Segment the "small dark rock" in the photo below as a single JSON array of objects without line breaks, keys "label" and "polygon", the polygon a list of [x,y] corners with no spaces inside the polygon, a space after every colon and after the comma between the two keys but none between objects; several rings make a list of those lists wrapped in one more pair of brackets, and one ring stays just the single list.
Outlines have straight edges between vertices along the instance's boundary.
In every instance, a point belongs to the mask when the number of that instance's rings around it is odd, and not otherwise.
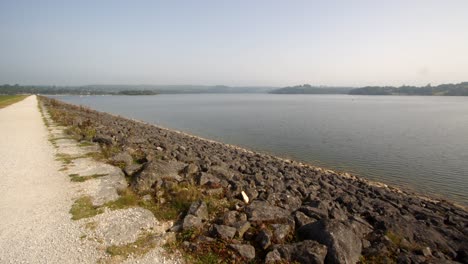
[{"label": "small dark rock", "polygon": [[93,142],[96,142],[100,144],[107,145],[112,145],[113,141],[111,137],[102,135],[98,136],[96,136],[93,138]]},{"label": "small dark rock", "polygon": [[116,163],[118,164],[122,163],[126,165],[124,166],[129,166],[133,164],[133,158],[128,152],[124,151],[122,152],[120,152],[112,157],[110,159],[112,163]]},{"label": "small dark rock", "polygon": [[271,231],[267,230],[263,230],[257,235],[256,240],[258,244],[259,244],[262,249],[266,249],[267,248],[271,245],[273,235],[272,235]]},{"label": "small dark rock", "polygon": [[186,230],[197,229],[203,226],[202,219],[196,216],[189,214],[184,218],[182,225],[183,230]]},{"label": "small dark rock", "polygon": [[236,235],[240,238],[242,238],[245,232],[251,227],[250,222],[246,221],[241,221],[234,224],[233,225],[236,229]]},{"label": "small dark rock", "polygon": [[198,167],[194,164],[192,163],[188,165],[184,168],[183,172],[187,175],[192,175],[198,172]]},{"label": "small dark rock", "polygon": [[195,216],[203,220],[207,220],[208,218],[208,209],[206,203],[203,201],[197,201],[192,203],[187,213]]},{"label": "small dark rock", "polygon": [[139,172],[143,167],[143,165],[141,164],[130,164],[132,165],[127,165],[123,170],[126,176],[130,176],[130,177]]},{"label": "small dark rock", "polygon": [[303,212],[297,211],[294,216],[295,216],[294,218],[296,226],[296,228],[299,228],[306,224],[308,224],[316,221],[316,219],[311,218],[304,214]]},{"label": "small dark rock", "polygon": [[287,238],[291,231],[291,227],[289,225],[279,224],[274,224],[272,225],[273,229],[273,235],[275,242],[280,243],[285,242],[283,241]]},{"label": "small dark rock", "polygon": [[244,244],[231,244],[230,247],[243,258],[246,260],[251,260],[255,258],[255,249],[253,246]]},{"label": "small dark rock", "polygon": [[281,263],[282,259],[281,255],[277,249],[274,249],[267,254],[265,258],[265,263],[270,264],[277,263]]},{"label": "small dark rock", "polygon": [[213,231],[215,235],[224,240],[229,240],[233,238],[235,236],[236,232],[236,228],[223,225],[214,225],[213,227]]},{"label": "small dark rock", "polygon": [[220,182],[219,178],[216,177],[208,173],[202,172],[198,180],[198,184],[202,186],[208,184],[216,184]]}]

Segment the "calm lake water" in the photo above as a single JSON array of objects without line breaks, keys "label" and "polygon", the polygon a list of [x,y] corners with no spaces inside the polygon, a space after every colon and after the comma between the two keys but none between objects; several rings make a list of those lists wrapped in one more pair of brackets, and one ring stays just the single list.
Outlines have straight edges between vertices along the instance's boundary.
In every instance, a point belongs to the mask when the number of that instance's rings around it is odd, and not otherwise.
[{"label": "calm lake water", "polygon": [[247,148],[307,162],[314,165],[353,173],[366,178],[416,190],[421,193],[440,195],[468,206],[468,97],[412,97],[378,96],[322,95],[216,94],[193,95],[125,96],[60,96],[61,100],[75,104],[84,105],[100,111],[108,112],[187,132],[207,138],[242,146]]}]

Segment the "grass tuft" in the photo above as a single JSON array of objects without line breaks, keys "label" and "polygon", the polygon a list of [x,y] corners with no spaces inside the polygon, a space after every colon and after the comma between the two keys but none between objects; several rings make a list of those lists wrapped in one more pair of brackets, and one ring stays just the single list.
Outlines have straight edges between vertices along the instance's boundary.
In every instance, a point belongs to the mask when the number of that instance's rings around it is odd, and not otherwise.
[{"label": "grass tuft", "polygon": [[146,253],[156,246],[154,239],[154,235],[148,234],[142,234],[135,242],[123,245],[114,245],[107,247],[106,251],[109,255],[114,256],[121,256],[125,258],[131,255],[142,255]]},{"label": "grass tuft", "polygon": [[91,179],[95,179],[101,177],[109,175],[107,174],[96,174],[84,176],[80,176],[79,174],[70,174],[71,180],[73,182],[83,182]]},{"label": "grass tuft", "polygon": [[102,208],[97,207],[93,205],[90,197],[88,196],[83,196],[75,201],[70,210],[70,212],[72,216],[72,220],[79,220],[79,219],[92,217],[99,214],[103,213],[103,212]]}]

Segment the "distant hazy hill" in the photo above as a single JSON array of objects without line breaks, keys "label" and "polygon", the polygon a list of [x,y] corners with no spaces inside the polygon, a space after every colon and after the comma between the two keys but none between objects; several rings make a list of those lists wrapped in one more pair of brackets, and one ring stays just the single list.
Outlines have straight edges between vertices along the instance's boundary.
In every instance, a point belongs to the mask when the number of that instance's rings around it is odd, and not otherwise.
[{"label": "distant hazy hill", "polygon": [[231,93],[266,93],[278,87],[266,87],[248,86],[240,87],[220,86],[222,85],[214,86],[180,85],[97,85],[75,86],[64,87],[48,86],[36,86],[4,85],[0,87],[0,94],[16,94],[20,93],[43,94],[62,94],[85,95],[99,95],[103,94],[130,95],[142,95],[165,94],[185,94],[190,93],[194,94],[201,93],[220,93],[224,94]]},{"label": "distant hazy hill", "polygon": [[277,88],[275,87],[267,87],[251,86],[235,87],[219,85],[215,86],[189,85],[90,85],[82,87],[84,88],[97,90],[118,92],[123,90],[127,91],[136,90],[147,90],[153,91],[157,93],[164,94],[172,94],[195,93],[266,93]]},{"label": "distant hazy hill", "polygon": [[394,87],[388,86],[383,87],[379,86],[372,86],[354,89],[349,92],[349,94],[356,95],[422,95],[429,96],[433,95],[448,96],[468,96],[468,82],[465,82],[457,84],[444,84],[436,86],[432,86],[428,85],[423,87],[409,86]]},{"label": "distant hazy hill", "polygon": [[301,85],[277,89],[270,91],[270,93],[275,94],[348,94],[349,91],[353,89],[354,88],[346,87],[314,87],[308,84],[304,84],[306,85]]}]

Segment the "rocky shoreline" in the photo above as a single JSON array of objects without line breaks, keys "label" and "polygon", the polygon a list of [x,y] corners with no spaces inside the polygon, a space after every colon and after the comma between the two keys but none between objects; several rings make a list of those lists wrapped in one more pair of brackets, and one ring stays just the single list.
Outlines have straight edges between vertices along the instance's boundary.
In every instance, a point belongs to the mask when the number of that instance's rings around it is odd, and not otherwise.
[{"label": "rocky shoreline", "polygon": [[468,211],[449,202],[430,199],[407,193],[383,184],[375,184],[354,176],[250,151],[237,147],[208,140],[144,123],[41,97],[42,101],[58,122],[69,127],[69,131],[82,140],[91,140],[100,144],[109,162],[121,168],[127,177],[131,189],[140,196],[160,204],[162,212],[171,212],[177,223],[170,230],[178,233],[178,246],[188,254],[212,254],[214,258],[228,262],[311,263],[468,263]]}]

